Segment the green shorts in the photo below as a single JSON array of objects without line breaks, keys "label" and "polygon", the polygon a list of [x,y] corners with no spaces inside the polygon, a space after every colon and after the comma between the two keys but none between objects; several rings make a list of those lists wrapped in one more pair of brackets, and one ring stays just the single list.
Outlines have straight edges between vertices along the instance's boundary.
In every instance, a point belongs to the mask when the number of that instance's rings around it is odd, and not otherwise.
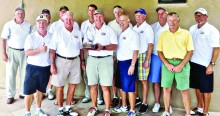
[{"label": "green shorts", "polygon": [[[176,89],[177,88],[179,90],[184,90],[189,89],[189,82],[190,68],[189,61],[183,68],[181,72],[175,73],[177,72],[170,72],[164,64],[162,64],[162,75],[161,86],[165,88],[172,88],[174,78],[175,78],[177,85]],[[175,66],[179,64],[182,60],[169,60],[167,61]]]}]

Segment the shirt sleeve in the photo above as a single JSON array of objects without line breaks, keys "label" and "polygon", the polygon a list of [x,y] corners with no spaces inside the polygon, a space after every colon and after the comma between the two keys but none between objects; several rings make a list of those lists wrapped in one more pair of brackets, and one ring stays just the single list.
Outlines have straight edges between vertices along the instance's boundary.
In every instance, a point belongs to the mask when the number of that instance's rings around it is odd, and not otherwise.
[{"label": "shirt sleeve", "polygon": [[162,40],[163,36],[163,32],[159,37],[156,49],[159,51],[163,51]]},{"label": "shirt sleeve", "polygon": [[52,36],[50,43],[49,48],[55,50],[57,49],[58,37],[57,39],[58,36],[57,31],[55,31]]},{"label": "shirt sleeve", "polygon": [[191,34],[187,31],[187,39],[188,37],[187,42],[187,51],[195,50],[194,49],[193,42]]},{"label": "shirt sleeve", "polygon": [[151,26],[149,26],[149,31],[148,40],[149,38],[148,44],[151,43],[153,44],[154,42],[154,34],[153,30]]},{"label": "shirt sleeve", "polygon": [[31,34],[27,36],[25,41],[24,48],[25,51],[32,49],[33,49],[32,45],[33,47],[32,42]]},{"label": "shirt sleeve", "polygon": [[117,36],[113,29],[109,27],[110,36],[109,34],[110,38],[109,36],[110,40],[110,43],[113,44],[118,44],[117,37]]},{"label": "shirt sleeve", "polygon": [[139,50],[139,44],[140,40],[139,36],[135,31],[135,35],[134,33],[131,41],[133,42],[131,42],[132,44],[130,47],[131,50]]},{"label": "shirt sleeve", "polygon": [[219,39],[220,39],[219,32],[216,28],[213,28],[210,32],[208,40],[210,45],[210,47],[219,47],[220,42]]},{"label": "shirt sleeve", "polygon": [[9,23],[6,23],[3,28],[1,36],[1,38],[6,39],[10,39],[10,28]]}]

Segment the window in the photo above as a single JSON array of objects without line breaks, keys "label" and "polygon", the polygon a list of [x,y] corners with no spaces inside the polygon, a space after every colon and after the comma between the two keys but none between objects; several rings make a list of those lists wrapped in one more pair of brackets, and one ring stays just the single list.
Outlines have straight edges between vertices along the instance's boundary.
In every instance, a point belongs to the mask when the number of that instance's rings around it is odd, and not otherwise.
[{"label": "window", "polygon": [[159,3],[171,4],[174,3],[186,3],[186,0],[158,0]]}]

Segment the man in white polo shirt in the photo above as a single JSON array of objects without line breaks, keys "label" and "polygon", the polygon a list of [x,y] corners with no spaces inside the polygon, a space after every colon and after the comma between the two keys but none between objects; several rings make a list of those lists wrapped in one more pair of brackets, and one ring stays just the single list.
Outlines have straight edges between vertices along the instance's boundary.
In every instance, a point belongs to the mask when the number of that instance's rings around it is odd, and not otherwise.
[{"label": "man in white polo shirt", "polygon": [[[68,7],[66,6],[61,6],[59,11],[59,15],[60,19],[55,22],[52,23],[49,29],[49,32],[53,34],[56,30],[62,28],[60,27],[64,27],[64,23],[62,22],[64,22],[63,18],[62,18],[64,13],[67,11],[69,11]],[[79,27],[78,23],[74,21],[74,29],[79,29]]]},{"label": "man in white polo shirt", "polygon": [[[62,27],[58,30],[53,33],[52,39],[50,45],[50,51],[51,69],[52,77],[51,84],[55,86],[56,86],[57,90],[56,93],[59,109],[57,115],[64,115],[64,113],[71,115],[75,115],[76,113],[71,111],[71,102],[74,95],[76,84],[79,84],[81,81],[81,71],[80,67],[82,66],[83,71],[85,69],[85,65],[84,60],[82,60],[81,64],[79,59],[84,59],[83,55],[83,51],[81,50],[82,44],[82,37],[81,32],[77,29],[74,28],[73,23],[74,25],[74,20],[73,13],[72,13],[68,11],[63,15],[64,23],[64,27]],[[68,88],[66,106],[64,111],[63,104],[64,88],[67,78],[69,84]],[[79,57],[80,54],[80,58]]]},{"label": "man in white polo shirt", "polygon": [[194,13],[195,20],[197,24],[191,26],[189,30],[191,34],[193,39],[194,47],[195,48],[192,56],[190,64],[191,68],[190,73],[190,87],[195,89],[196,94],[197,98],[197,107],[192,110],[191,113],[193,115],[198,115],[209,116],[209,115],[208,111],[211,98],[211,93],[213,92],[214,80],[214,66],[219,54],[219,31],[212,25],[207,22],[208,18],[208,14],[206,10],[203,8],[198,8]]},{"label": "man in white polo shirt", "polygon": [[[1,34],[2,42],[2,58],[6,63],[6,84],[7,100],[7,104],[11,104],[14,102],[14,98],[16,93],[16,76],[18,67],[19,67],[20,73],[20,93],[19,98],[24,98],[23,93],[23,85],[25,74],[26,61],[26,57],[24,51],[24,45],[26,37],[31,33],[31,24],[24,20],[25,16],[25,12],[24,9],[20,8],[18,8],[15,10],[14,19],[10,21],[5,24]],[[6,45],[8,45],[8,47],[6,50]]]},{"label": "man in white polo shirt", "polygon": [[[83,37],[83,39],[85,35],[88,30],[88,27],[94,24],[94,15],[93,15],[95,11],[96,9],[97,11],[97,6],[94,4],[90,4],[88,7],[88,11],[89,19],[83,22],[81,26],[81,30]],[[85,92],[85,98],[82,99],[82,103],[86,103],[90,101],[91,100],[90,93],[90,89],[88,83],[88,79],[86,74],[83,75],[86,87]],[[101,86],[99,86],[98,89],[98,95],[97,102],[99,105],[103,105],[105,103],[103,102],[102,93]],[[84,54],[85,59],[87,59],[87,53]]]},{"label": "man in white polo shirt", "polygon": [[89,43],[96,44],[94,49],[87,49],[88,51],[89,56],[87,59],[87,65],[86,69],[88,77],[88,85],[90,85],[90,93],[92,100],[92,106],[89,110],[88,116],[94,116],[97,111],[98,111],[97,104],[97,88],[99,83],[102,87],[103,93],[106,108],[104,114],[104,115],[109,116],[110,114],[110,110],[109,112],[111,99],[110,86],[112,85],[113,73],[113,50],[117,50],[117,37],[115,33],[112,28],[111,28],[104,23],[104,15],[102,11],[98,9],[98,10],[95,11],[94,16],[95,24],[89,27],[91,31],[87,33],[85,37],[84,38],[84,44]]},{"label": "man in white polo shirt", "polygon": [[36,108],[35,115],[40,116],[47,116],[46,114],[41,108],[42,101],[43,95],[46,91],[46,88],[49,80],[50,74],[50,67],[49,50],[47,46],[50,44],[50,39],[51,41],[52,34],[48,33],[47,30],[48,24],[48,20],[46,16],[45,15],[41,15],[37,17],[36,21],[37,31],[27,36],[24,47],[26,56],[27,56],[27,63],[25,79],[24,84],[25,104],[26,112],[25,111],[25,116],[29,116],[31,115],[30,110],[34,97],[34,93],[35,94],[36,102]]},{"label": "man in white polo shirt", "polygon": [[153,48],[154,34],[152,28],[146,21],[146,12],[144,9],[140,8],[135,11],[135,18],[137,23],[134,27],[133,29],[139,34],[140,40],[140,45],[138,59],[138,78],[141,82],[143,88],[142,91],[143,99],[142,104],[138,112],[142,114],[145,113],[148,108],[147,101],[148,87],[148,83],[147,81],[150,68],[151,56],[151,55]]},{"label": "man in white polo shirt", "polygon": [[126,94],[127,92],[129,96],[130,110],[127,116],[134,116],[136,115],[135,110],[135,101],[136,97],[135,94],[135,85],[136,77],[137,73],[136,72],[135,65],[137,60],[139,47],[139,35],[129,26],[130,20],[128,15],[121,15],[119,19],[121,28],[122,28],[122,32],[120,35],[119,40],[118,38],[119,43],[117,51],[118,67],[118,69],[120,73],[120,80],[122,92],[121,96],[122,98],[122,103],[121,107],[113,110],[117,112],[117,113],[124,112],[128,112],[128,108],[126,98]]},{"label": "man in white polo shirt", "polygon": [[[168,29],[169,29],[169,27],[167,23],[167,15],[168,13],[166,8],[164,7],[159,7],[156,9],[157,15],[157,19],[159,20],[155,23],[151,25],[154,32],[154,45],[153,52],[151,56],[150,72],[149,74],[148,81],[151,83],[153,83],[154,96],[155,100],[155,104],[152,110],[152,112],[158,112],[160,108],[160,92],[161,86],[160,84],[161,80],[161,76],[162,62],[159,57],[157,52],[156,47],[158,40],[159,37],[162,32]],[[172,114],[172,108],[170,108],[170,114]]]}]

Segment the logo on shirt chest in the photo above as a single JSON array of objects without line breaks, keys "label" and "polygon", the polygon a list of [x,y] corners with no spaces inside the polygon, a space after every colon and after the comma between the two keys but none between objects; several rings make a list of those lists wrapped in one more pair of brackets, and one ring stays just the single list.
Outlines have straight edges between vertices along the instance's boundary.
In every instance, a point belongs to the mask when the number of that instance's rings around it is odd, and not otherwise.
[{"label": "logo on shirt chest", "polygon": [[143,31],[142,29],[140,32],[141,34],[145,32]]},{"label": "logo on shirt chest", "polygon": [[74,38],[78,38],[78,36],[76,35],[74,35]]},{"label": "logo on shirt chest", "polygon": [[126,37],[122,37],[122,39],[126,40]]},{"label": "logo on shirt chest", "polygon": [[200,34],[204,34],[203,30],[202,32],[201,30]]},{"label": "logo on shirt chest", "polygon": [[101,32],[101,35],[105,36],[107,34],[105,32]]}]

